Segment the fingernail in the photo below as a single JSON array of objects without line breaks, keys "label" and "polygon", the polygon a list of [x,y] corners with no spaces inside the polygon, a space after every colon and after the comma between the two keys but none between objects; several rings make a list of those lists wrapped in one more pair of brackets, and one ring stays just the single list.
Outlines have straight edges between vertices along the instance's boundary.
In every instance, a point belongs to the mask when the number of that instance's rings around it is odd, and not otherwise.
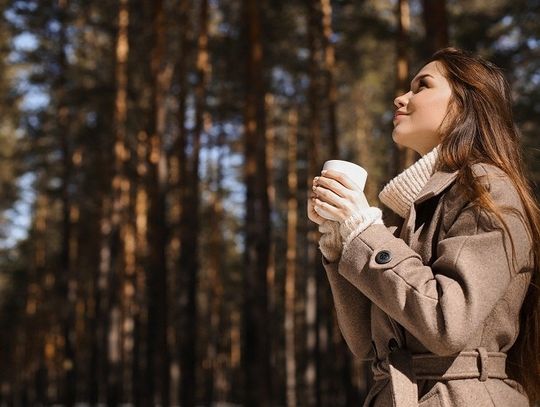
[{"label": "fingernail", "polygon": [[311,188],[315,191],[317,187],[315,186],[314,186]]},{"label": "fingernail", "polygon": [[327,170],[324,170],[320,173],[323,175],[327,173]]},{"label": "fingernail", "polygon": [[318,176],[314,178],[315,183],[317,180],[318,182],[319,177]]}]

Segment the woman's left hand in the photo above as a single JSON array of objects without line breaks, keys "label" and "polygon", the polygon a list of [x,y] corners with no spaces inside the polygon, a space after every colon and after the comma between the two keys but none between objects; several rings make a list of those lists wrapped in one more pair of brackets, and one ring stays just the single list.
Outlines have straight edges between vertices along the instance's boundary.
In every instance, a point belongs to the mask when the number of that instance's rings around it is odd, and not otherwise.
[{"label": "woman's left hand", "polygon": [[320,176],[313,179],[313,191],[316,196],[314,207],[315,212],[327,219],[342,222],[348,218],[353,214],[370,207],[364,193],[346,174],[332,170],[325,170]]}]

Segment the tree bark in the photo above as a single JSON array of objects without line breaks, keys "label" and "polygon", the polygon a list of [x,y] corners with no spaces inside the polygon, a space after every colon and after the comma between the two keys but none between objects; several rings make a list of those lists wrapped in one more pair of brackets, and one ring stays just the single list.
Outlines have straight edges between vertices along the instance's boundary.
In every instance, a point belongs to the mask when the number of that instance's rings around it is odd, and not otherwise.
[{"label": "tree bark", "polygon": [[271,401],[272,380],[270,371],[269,334],[267,328],[269,320],[267,304],[267,274],[271,234],[269,214],[268,182],[266,156],[265,89],[264,83],[263,48],[261,29],[261,3],[256,0],[244,0],[244,18],[248,51],[246,73],[245,126],[245,169],[246,191],[244,296],[244,313],[242,346],[245,398],[245,406],[268,406]]},{"label": "tree bark", "polygon": [[[321,395],[320,388],[321,384],[320,369],[321,360],[319,352],[320,346],[319,326],[320,322],[319,308],[320,286],[324,272],[317,249],[318,243],[318,233],[313,222],[307,221],[308,248],[306,262],[306,353],[307,361],[304,375],[306,390],[307,405],[321,406]],[[319,79],[321,66],[321,50],[320,33],[321,17],[320,2],[307,1],[309,19],[308,30],[309,64],[309,80],[308,98],[309,116],[307,149],[308,170],[303,185],[299,185],[306,193],[307,198],[313,177],[319,172],[323,159],[321,152],[321,106],[319,102],[321,98],[321,84]]]},{"label": "tree bark", "polygon": [[423,15],[425,30],[426,52],[426,57],[428,57],[439,49],[448,46],[448,27],[446,7],[446,0],[423,0]]},{"label": "tree bark", "polygon": [[328,127],[329,151],[330,157],[339,158],[338,133],[336,112],[337,110],[337,90],[335,82],[336,69],[335,62],[335,49],[332,40],[333,35],[331,22],[332,20],[332,8],[330,0],[321,0],[322,22],[322,38],[324,53],[324,62],[326,81],[326,94],[328,114]]},{"label": "tree bark", "polygon": [[62,213],[62,236],[60,260],[61,274],[59,280],[59,289],[60,297],[65,305],[61,311],[62,317],[62,326],[64,341],[64,359],[63,364],[64,374],[63,393],[62,397],[64,405],[71,406],[75,404],[77,395],[76,356],[75,351],[76,347],[75,312],[77,293],[77,279],[74,274],[75,270],[72,266],[73,258],[71,249],[73,238],[73,226],[71,222],[72,198],[70,191],[72,180],[73,165],[72,160],[72,150],[69,140],[69,107],[66,100],[66,79],[68,63],[65,51],[67,44],[67,0],[58,0],[55,4],[59,27],[58,36],[57,55],[58,75],[55,81],[53,90],[57,105],[56,110],[59,140],[62,157],[62,187],[61,191]]},{"label": "tree bark", "polygon": [[147,269],[148,299],[147,350],[147,367],[150,374],[148,388],[152,403],[157,395],[162,405],[169,405],[170,389],[169,350],[167,338],[168,309],[167,302],[167,272],[166,249],[168,238],[168,232],[166,220],[166,195],[168,178],[166,158],[163,141],[166,116],[165,93],[168,88],[170,77],[170,73],[164,62],[166,47],[166,31],[164,5],[163,0],[157,0],[152,3],[153,19],[152,39],[153,43],[150,61],[150,66],[152,77],[152,88],[151,108],[149,124],[148,167],[148,198],[149,202],[148,219],[149,265]]},{"label": "tree bark", "polygon": [[198,337],[197,328],[197,295],[199,271],[199,249],[198,240],[200,232],[199,211],[200,202],[199,191],[200,179],[199,181],[200,143],[201,135],[204,130],[205,116],[205,95],[209,72],[208,47],[208,0],[202,0],[200,4],[199,15],[200,32],[198,37],[196,66],[197,82],[195,89],[195,129],[192,142],[193,148],[192,155],[186,176],[186,183],[183,194],[182,217],[182,240],[180,263],[184,277],[182,281],[187,290],[187,303],[183,313],[186,319],[185,329],[180,337],[182,351],[180,357],[182,375],[181,380],[181,404],[190,407],[196,404],[197,372],[196,366]]},{"label": "tree bark", "polygon": [[285,348],[286,370],[286,398],[288,407],[295,407],[297,403],[296,362],[295,331],[296,327],[295,320],[296,309],[295,305],[296,299],[296,272],[297,250],[296,244],[297,236],[298,183],[297,166],[297,135],[298,119],[297,110],[291,110],[289,117],[288,158],[288,199],[287,206],[288,210],[287,217],[287,242],[285,288]]},{"label": "tree bark", "polygon": [[[178,4],[179,12],[180,55],[177,61],[176,74],[179,89],[178,98],[178,134],[174,144],[173,153],[178,164],[176,177],[178,181],[176,192],[176,201],[178,208],[178,236],[180,251],[175,273],[176,281],[175,287],[176,297],[174,304],[174,310],[176,317],[174,322],[176,341],[176,359],[180,366],[189,370],[189,366],[194,363],[190,358],[196,357],[192,353],[186,354],[186,349],[189,344],[186,339],[189,317],[187,313],[189,298],[188,282],[190,277],[188,270],[192,255],[185,246],[190,241],[190,228],[188,215],[189,211],[191,187],[191,172],[186,151],[188,143],[187,130],[185,125],[187,112],[188,82],[187,77],[190,71],[192,57],[191,53],[192,49],[189,33],[194,24],[190,20],[191,1],[187,0],[179,0]],[[177,394],[178,401],[184,400],[189,407],[190,399],[194,397],[193,388],[185,388],[184,386],[191,387],[189,383],[190,378],[180,372]],[[188,384],[183,384],[184,379]]]},{"label": "tree bark", "polygon": [[[397,10],[398,32],[396,43],[397,58],[396,63],[396,89],[395,93],[396,97],[401,95],[409,91],[409,77],[410,73],[408,52],[409,48],[410,17],[409,0],[399,0],[397,4]],[[415,162],[419,157],[418,153],[411,149],[394,143],[394,167],[391,172],[396,175]]]}]

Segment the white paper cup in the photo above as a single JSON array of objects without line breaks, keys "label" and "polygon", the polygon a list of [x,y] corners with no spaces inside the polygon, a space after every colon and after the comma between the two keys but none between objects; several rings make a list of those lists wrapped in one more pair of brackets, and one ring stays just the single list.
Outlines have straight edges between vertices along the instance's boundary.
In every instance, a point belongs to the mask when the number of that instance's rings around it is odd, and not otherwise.
[{"label": "white paper cup", "polygon": [[322,170],[327,170],[329,169],[341,172],[345,174],[358,186],[360,190],[364,190],[368,174],[366,170],[360,166],[351,162],[342,160],[329,160],[324,163]]}]

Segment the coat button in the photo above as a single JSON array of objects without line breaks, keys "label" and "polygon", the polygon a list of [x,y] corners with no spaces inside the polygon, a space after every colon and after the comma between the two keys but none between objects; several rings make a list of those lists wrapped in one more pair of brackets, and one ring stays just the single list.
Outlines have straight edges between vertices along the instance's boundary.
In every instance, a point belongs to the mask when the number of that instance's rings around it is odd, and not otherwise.
[{"label": "coat button", "polygon": [[399,347],[397,340],[395,338],[391,338],[388,343],[388,347],[391,352],[392,352],[398,349]]},{"label": "coat button", "polygon": [[391,253],[387,250],[381,250],[376,254],[375,261],[379,264],[385,264],[389,262],[390,262],[391,258],[392,258]]}]

